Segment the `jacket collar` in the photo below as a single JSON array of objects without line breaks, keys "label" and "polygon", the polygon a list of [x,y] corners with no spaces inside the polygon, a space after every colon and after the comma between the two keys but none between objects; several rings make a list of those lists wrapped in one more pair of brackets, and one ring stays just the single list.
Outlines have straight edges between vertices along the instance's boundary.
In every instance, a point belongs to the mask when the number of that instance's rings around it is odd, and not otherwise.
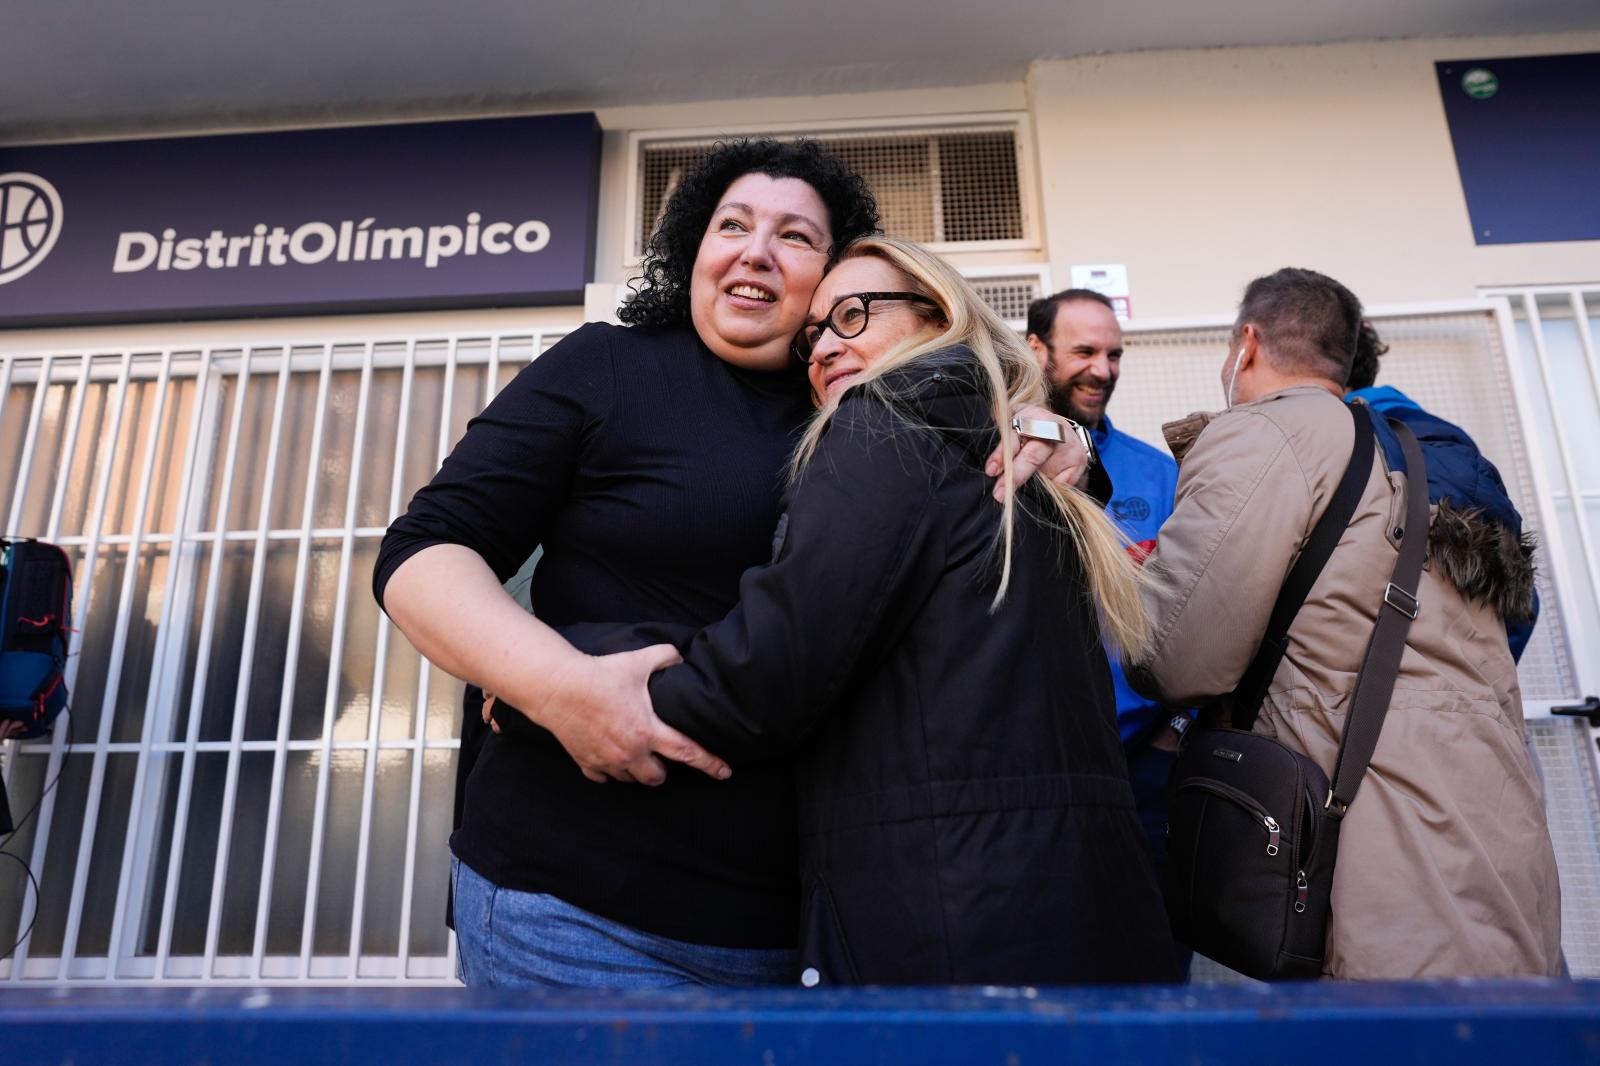
[{"label": "jacket collar", "polygon": [[1257,399],[1220,412],[1197,412],[1186,417],[1163,425],[1163,435],[1175,460],[1181,465],[1185,456],[1192,448],[1202,430],[1211,422],[1234,411],[1245,410],[1261,406],[1287,396],[1311,393],[1324,393],[1331,396],[1327,389],[1315,384],[1300,384],[1287,387],[1267,394]]}]

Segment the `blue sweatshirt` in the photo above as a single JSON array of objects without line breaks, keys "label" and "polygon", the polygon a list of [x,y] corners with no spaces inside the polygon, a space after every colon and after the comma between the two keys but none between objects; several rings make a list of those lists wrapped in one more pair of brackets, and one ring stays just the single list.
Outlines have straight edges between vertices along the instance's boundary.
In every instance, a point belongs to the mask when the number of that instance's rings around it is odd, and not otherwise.
[{"label": "blue sweatshirt", "polygon": [[[1172,514],[1179,468],[1170,455],[1115,428],[1106,416],[1092,434],[1101,462],[1113,481],[1114,491],[1106,512],[1133,542],[1154,540],[1163,522]],[[1109,655],[1115,691],[1119,732],[1125,745],[1145,736],[1170,717],[1170,712],[1138,693],[1129,685],[1116,654]]]}]

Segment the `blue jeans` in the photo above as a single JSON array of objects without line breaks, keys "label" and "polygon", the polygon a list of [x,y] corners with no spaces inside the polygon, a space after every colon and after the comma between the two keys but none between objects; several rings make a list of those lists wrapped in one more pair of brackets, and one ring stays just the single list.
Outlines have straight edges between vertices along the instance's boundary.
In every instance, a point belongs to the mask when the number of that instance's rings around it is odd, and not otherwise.
[{"label": "blue jeans", "polygon": [[742,949],[693,944],[654,935],[594,915],[548,894],[501,889],[452,856],[455,925],[458,943],[458,975],[469,987],[639,989],[693,986],[749,986],[788,983],[795,980],[796,952],[789,949]]}]

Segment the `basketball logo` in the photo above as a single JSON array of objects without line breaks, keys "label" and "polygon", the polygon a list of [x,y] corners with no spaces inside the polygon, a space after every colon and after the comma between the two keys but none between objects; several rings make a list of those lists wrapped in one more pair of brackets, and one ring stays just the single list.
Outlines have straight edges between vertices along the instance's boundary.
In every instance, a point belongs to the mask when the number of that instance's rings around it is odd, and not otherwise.
[{"label": "basketball logo", "polygon": [[0,174],[0,286],[25,275],[44,260],[55,244],[62,226],[62,205],[58,193],[50,183],[35,175],[21,172]]}]

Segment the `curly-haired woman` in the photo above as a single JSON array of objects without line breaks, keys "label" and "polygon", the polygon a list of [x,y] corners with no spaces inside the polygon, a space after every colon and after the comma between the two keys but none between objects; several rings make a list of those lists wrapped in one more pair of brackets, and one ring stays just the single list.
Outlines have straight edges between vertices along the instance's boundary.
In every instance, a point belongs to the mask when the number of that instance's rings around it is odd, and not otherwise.
[{"label": "curly-haired woman", "polygon": [[[814,145],[754,141],[721,145],[676,190],[648,249],[643,280],[621,313],[628,327],[586,325],[528,366],[473,422],[440,471],[389,529],[375,569],[374,591],[397,626],[435,664],[518,707],[553,735],[536,744],[486,739],[466,782],[454,852],[455,921],[464,978],[473,985],[546,984],[598,987],[765,983],[793,978],[797,912],[794,784],[787,765],[753,767],[726,781],[727,768],[664,724],[627,738],[620,775],[662,787],[597,786],[565,755],[558,740],[605,709],[633,707],[650,720],[646,678],[672,654],[655,648],[634,653],[630,671],[602,670],[549,627],[585,622],[710,623],[735,604],[740,573],[768,558],[788,458],[811,411],[807,382],[788,350],[832,253],[877,227],[876,205],[859,176]],[[533,616],[523,611],[500,586],[539,545],[545,550],[532,585]],[[1076,478],[1082,454],[1062,448],[1054,478]],[[1032,443],[1019,458],[1018,480],[1046,455]],[[652,751],[707,771],[665,773]]]}]

